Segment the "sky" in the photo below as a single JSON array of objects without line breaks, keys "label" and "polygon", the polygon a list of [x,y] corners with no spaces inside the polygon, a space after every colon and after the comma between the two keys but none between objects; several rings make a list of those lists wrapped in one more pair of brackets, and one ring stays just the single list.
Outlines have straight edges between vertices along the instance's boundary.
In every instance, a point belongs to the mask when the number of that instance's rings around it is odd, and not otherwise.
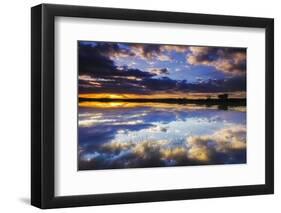
[{"label": "sky", "polygon": [[246,98],[246,48],[217,47],[179,45],[155,44],[149,44],[110,42],[78,41],[79,97],[98,98],[190,98],[217,97],[218,94],[225,93],[234,98]]}]

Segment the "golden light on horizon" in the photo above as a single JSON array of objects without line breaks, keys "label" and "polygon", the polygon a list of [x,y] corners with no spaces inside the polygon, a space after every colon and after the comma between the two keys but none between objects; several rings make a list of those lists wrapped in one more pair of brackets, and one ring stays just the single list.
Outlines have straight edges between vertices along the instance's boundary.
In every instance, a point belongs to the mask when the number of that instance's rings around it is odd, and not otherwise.
[{"label": "golden light on horizon", "polygon": [[[147,94],[131,94],[125,93],[121,94],[107,93],[86,93],[84,94],[79,94],[79,98],[100,99],[98,98],[113,99],[160,99],[179,98],[196,99],[217,98],[219,94],[223,94],[221,93],[167,93]],[[246,92],[231,92],[233,93],[229,93],[228,92],[229,98],[246,98]]]},{"label": "golden light on horizon", "polygon": [[115,99],[126,98],[122,95],[112,94],[110,94],[109,93],[108,98]]}]

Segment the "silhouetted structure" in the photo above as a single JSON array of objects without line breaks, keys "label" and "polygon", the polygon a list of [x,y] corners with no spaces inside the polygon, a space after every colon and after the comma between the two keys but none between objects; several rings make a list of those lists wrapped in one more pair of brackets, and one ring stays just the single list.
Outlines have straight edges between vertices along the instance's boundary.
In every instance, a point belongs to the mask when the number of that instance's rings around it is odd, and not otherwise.
[{"label": "silhouetted structure", "polygon": [[228,99],[228,94],[221,94],[217,96],[219,97],[217,98],[225,100]]}]

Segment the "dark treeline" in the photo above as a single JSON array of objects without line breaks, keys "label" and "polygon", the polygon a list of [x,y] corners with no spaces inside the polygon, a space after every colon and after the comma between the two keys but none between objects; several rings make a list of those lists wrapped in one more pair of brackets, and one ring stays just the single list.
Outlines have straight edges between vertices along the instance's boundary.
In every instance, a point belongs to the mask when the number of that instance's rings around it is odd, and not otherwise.
[{"label": "dark treeline", "polygon": [[246,106],[246,99],[242,98],[231,98],[211,99],[210,98],[204,99],[190,99],[180,98],[154,99],[142,98],[144,99],[139,98],[135,99],[120,99],[114,98],[116,99],[108,98],[79,98],[79,102],[89,101],[102,102],[127,102],[144,103],[148,103],[150,102],[155,103],[159,103],[180,104],[196,104],[211,105],[215,105],[236,106]]}]

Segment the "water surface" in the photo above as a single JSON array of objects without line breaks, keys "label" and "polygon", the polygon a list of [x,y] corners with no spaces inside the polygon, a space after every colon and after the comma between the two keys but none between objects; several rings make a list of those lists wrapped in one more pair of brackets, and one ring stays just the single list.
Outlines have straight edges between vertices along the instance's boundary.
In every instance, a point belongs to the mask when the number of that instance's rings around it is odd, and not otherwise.
[{"label": "water surface", "polygon": [[78,145],[78,170],[85,170],[110,169],[157,167],[203,165],[230,164],[241,164],[246,163],[246,107],[234,107],[222,108],[218,106],[209,107],[202,105],[153,103],[99,102],[83,102],[79,104]]}]

